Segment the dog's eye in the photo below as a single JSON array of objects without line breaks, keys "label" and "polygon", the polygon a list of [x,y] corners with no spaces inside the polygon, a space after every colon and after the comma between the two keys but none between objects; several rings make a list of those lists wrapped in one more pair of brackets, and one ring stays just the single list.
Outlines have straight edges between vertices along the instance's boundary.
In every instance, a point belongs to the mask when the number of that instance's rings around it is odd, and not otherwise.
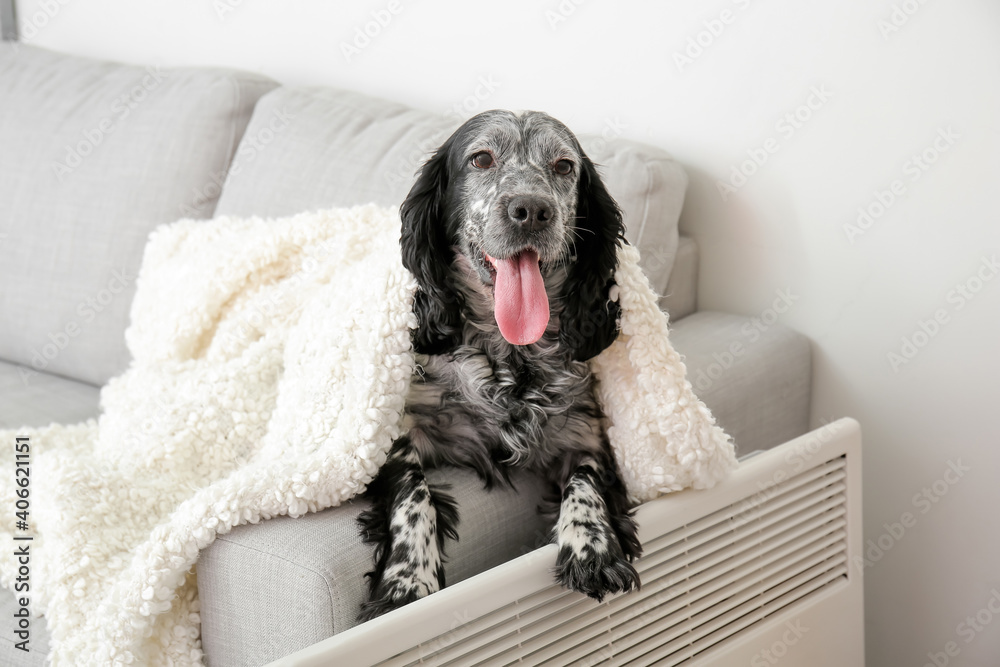
[{"label": "dog's eye", "polygon": [[493,165],[493,156],[487,152],[480,152],[473,156],[472,161],[472,165],[480,169],[487,169]]},{"label": "dog's eye", "polygon": [[560,175],[567,175],[571,173],[573,169],[573,164],[570,160],[562,159],[555,163],[554,168],[555,172]]}]

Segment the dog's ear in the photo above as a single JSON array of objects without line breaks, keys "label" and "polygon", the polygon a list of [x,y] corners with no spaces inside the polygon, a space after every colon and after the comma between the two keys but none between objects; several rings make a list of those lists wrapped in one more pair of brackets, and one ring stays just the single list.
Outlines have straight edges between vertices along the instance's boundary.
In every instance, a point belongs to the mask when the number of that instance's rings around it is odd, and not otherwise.
[{"label": "dog's ear", "polygon": [[401,206],[402,233],[401,244],[403,265],[415,276],[418,283],[413,309],[419,326],[412,334],[414,352],[426,354],[439,354],[447,352],[458,344],[461,331],[461,314],[459,296],[449,285],[448,273],[453,257],[447,229],[446,195],[449,184],[448,155],[451,141],[439,148],[423,166],[415,183]]},{"label": "dog's ear", "polygon": [[571,266],[564,293],[564,307],[560,317],[560,343],[570,350],[574,359],[584,361],[597,355],[613,343],[618,334],[620,310],[618,302],[609,300],[609,291],[614,284],[614,273],[617,267],[617,252],[624,239],[624,226],[620,209],[605,187],[592,162],[581,150],[581,159],[574,249],[575,261]]}]

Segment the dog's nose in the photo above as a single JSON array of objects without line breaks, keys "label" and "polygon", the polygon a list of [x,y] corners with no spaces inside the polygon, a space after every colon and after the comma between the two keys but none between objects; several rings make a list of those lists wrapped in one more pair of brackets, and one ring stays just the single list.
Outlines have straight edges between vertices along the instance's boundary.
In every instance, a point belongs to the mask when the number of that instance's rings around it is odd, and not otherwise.
[{"label": "dog's nose", "polygon": [[531,196],[520,196],[511,200],[508,206],[508,213],[511,220],[532,232],[543,228],[551,222],[552,214],[550,203],[541,197]]}]

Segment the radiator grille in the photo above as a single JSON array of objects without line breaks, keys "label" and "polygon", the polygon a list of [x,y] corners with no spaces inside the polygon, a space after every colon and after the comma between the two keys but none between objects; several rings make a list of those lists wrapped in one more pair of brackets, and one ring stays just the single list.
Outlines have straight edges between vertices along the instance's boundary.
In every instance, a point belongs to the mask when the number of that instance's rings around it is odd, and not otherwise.
[{"label": "radiator grille", "polygon": [[640,592],[619,596],[599,604],[553,585],[415,647],[380,664],[395,667],[414,665],[501,665],[515,663],[527,665],[680,665],[790,605],[802,604],[823,589],[843,582],[848,577],[846,527],[846,459],[842,455],[644,544],[644,556],[636,563],[643,585]]}]

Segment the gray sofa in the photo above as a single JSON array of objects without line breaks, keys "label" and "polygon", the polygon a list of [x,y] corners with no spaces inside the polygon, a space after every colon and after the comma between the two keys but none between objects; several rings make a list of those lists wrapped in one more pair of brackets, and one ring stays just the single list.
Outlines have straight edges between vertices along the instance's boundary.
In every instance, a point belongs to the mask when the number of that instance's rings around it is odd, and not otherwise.
[{"label": "gray sofa", "polygon": [[[0,44],[0,428],[78,422],[98,415],[100,386],[129,364],[123,336],[145,238],[156,225],[184,217],[279,216],[313,208],[374,202],[396,206],[402,201],[420,164],[460,121],[354,93],[330,89],[285,87],[258,75],[215,69],[161,69],[96,62],[22,45]],[[807,431],[811,369],[809,341],[779,324],[755,329],[747,317],[697,310],[697,245],[677,231],[687,181],[683,169],[662,150],[622,140],[582,135],[583,146],[603,168],[610,190],[625,210],[629,240],[641,249],[644,266],[672,319],[672,343],[685,358],[690,381],[743,453],[776,445]],[[197,566],[204,650],[209,665],[263,664],[352,626],[364,593],[363,573],[370,567],[370,549],[359,540],[354,520],[366,503],[361,500],[295,520],[284,517],[232,530],[204,551]],[[517,477],[518,491],[485,492],[470,473],[445,468],[432,475],[451,484],[462,508],[461,540],[449,547],[448,582],[455,583],[546,543],[549,529],[534,513],[541,487],[529,475]],[[11,632],[0,633],[0,664],[42,664],[47,640],[43,622],[33,625],[33,654],[14,651]],[[6,589],[0,593],[5,618],[14,601]]]}]

